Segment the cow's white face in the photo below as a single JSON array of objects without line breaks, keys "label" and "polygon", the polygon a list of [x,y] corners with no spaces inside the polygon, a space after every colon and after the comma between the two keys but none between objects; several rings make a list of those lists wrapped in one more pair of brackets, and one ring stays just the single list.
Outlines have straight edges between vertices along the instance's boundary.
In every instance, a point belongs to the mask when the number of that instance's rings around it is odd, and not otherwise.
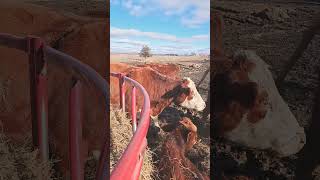
[{"label": "cow's white face", "polygon": [[[304,129],[300,126],[289,108],[280,95],[275,85],[271,72],[270,72],[266,63],[252,51],[240,51],[235,54],[234,60],[236,61],[241,55],[240,59],[244,59],[255,66],[247,73],[248,81],[256,84],[256,95],[254,96],[255,100],[252,106],[246,109],[238,103],[228,110],[225,114],[233,114],[242,113],[242,115],[237,125],[225,132],[224,135],[227,139],[252,148],[265,149],[270,149],[276,152],[281,156],[288,156],[299,152],[305,144],[306,140]],[[233,77],[234,82],[239,82],[240,86],[242,85],[240,81]],[[223,123],[228,119],[225,118],[219,123]],[[241,94],[249,94],[244,91],[241,91]],[[258,102],[256,98],[260,98]],[[226,115],[222,117],[228,117]],[[232,121],[229,118],[228,121]]]},{"label": "cow's white face", "polygon": [[190,95],[186,98],[185,99],[180,105],[181,106],[189,109],[193,109],[199,111],[203,111],[206,106],[205,101],[204,101],[199,93],[196,88],[195,84],[190,78],[187,77],[183,78],[183,81],[187,82],[185,83],[188,89],[189,87],[190,91]]}]

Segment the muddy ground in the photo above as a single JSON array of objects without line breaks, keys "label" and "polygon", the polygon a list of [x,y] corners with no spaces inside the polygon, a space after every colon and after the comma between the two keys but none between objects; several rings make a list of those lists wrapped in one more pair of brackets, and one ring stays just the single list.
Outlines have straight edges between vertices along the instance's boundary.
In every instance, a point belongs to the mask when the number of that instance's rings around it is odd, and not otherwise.
[{"label": "muddy ground", "polygon": [[[230,55],[235,49],[248,49],[255,50],[267,63],[271,65],[271,70],[275,79],[297,46],[302,37],[302,31],[308,26],[313,15],[320,11],[320,5],[310,4],[300,1],[303,3],[292,3],[281,1],[284,3],[275,3],[271,1],[238,1],[218,0],[213,5],[215,11],[219,11],[223,16],[225,21],[224,42],[224,47]],[[296,155],[281,159],[277,157],[270,152],[253,150],[238,146],[223,139],[215,139],[213,142],[213,164],[216,164],[214,171],[217,174],[222,168],[227,169],[229,173],[239,173],[252,176],[255,179],[293,179],[296,168],[297,159]],[[288,104],[300,124],[307,130],[310,122],[314,93],[316,86],[320,57],[320,37],[318,34],[313,40],[297,63],[288,75],[283,86],[280,90],[281,95]]]}]

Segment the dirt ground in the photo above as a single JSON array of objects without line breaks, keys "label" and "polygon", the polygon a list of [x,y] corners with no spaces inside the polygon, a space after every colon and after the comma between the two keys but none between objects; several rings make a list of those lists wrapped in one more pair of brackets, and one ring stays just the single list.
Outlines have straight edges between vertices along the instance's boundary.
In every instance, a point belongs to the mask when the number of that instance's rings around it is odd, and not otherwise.
[{"label": "dirt ground", "polygon": [[107,1],[103,0],[23,0],[24,2],[28,2],[34,4],[40,5],[54,9],[56,11],[60,11],[73,13],[79,15],[86,15],[86,12],[91,11],[99,11],[106,12],[107,15]]},{"label": "dirt ground", "polygon": [[[284,1],[277,3],[270,1],[260,1],[256,0],[246,1],[240,1],[218,0],[213,5],[215,10],[220,12],[223,16],[225,21],[224,42],[224,48],[230,53],[237,49],[248,49],[255,50],[270,66],[275,79],[297,46],[302,37],[302,31],[308,26],[313,15],[320,11],[320,5],[309,4],[304,1],[301,3],[291,3]],[[227,169],[231,173],[239,173],[249,175],[259,180],[272,179],[293,179],[297,161],[297,155],[281,159],[275,156],[270,152],[251,150],[243,147],[239,147],[223,139],[214,140],[212,149],[213,163],[216,168],[212,171],[218,173],[222,168]],[[318,34],[313,40],[297,63],[286,78],[284,86],[280,90],[281,95],[288,104],[301,126],[307,129],[310,122],[312,107],[312,102],[316,86],[320,57],[320,37]]]}]

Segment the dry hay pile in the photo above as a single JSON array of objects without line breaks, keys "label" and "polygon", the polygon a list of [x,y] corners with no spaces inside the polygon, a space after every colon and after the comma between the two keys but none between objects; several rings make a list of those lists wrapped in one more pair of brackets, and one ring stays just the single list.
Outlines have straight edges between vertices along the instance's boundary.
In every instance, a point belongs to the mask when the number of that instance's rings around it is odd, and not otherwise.
[{"label": "dry hay pile", "polygon": [[32,147],[31,138],[26,138],[23,144],[19,143],[15,143],[11,142],[9,138],[2,133],[0,133],[0,180],[21,180],[19,179],[27,180],[51,180],[54,173],[52,169],[52,162],[43,162],[38,159],[38,150],[33,150]]},{"label": "dry hay pile", "polygon": [[[110,162],[111,168],[111,172],[116,163],[120,158],[125,149],[130,141],[132,137],[132,127],[130,121],[126,116],[126,114],[121,111],[121,110],[113,108],[112,107],[110,111],[111,131],[111,136],[110,140],[111,144]],[[147,147],[147,149],[144,156],[144,160],[141,172],[140,179],[141,180],[150,180],[154,179],[155,171],[154,165],[152,161],[152,153]]]}]

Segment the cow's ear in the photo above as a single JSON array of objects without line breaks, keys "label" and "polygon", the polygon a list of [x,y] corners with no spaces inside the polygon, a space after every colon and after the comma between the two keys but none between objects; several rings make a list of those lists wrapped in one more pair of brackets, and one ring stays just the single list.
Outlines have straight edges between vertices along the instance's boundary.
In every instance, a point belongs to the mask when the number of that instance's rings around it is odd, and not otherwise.
[{"label": "cow's ear", "polygon": [[191,88],[187,88],[187,92],[186,90],[187,94],[187,99],[190,100],[193,98],[194,93]]},{"label": "cow's ear", "polygon": [[182,88],[188,88],[189,81],[187,79],[183,79],[181,85]]}]

